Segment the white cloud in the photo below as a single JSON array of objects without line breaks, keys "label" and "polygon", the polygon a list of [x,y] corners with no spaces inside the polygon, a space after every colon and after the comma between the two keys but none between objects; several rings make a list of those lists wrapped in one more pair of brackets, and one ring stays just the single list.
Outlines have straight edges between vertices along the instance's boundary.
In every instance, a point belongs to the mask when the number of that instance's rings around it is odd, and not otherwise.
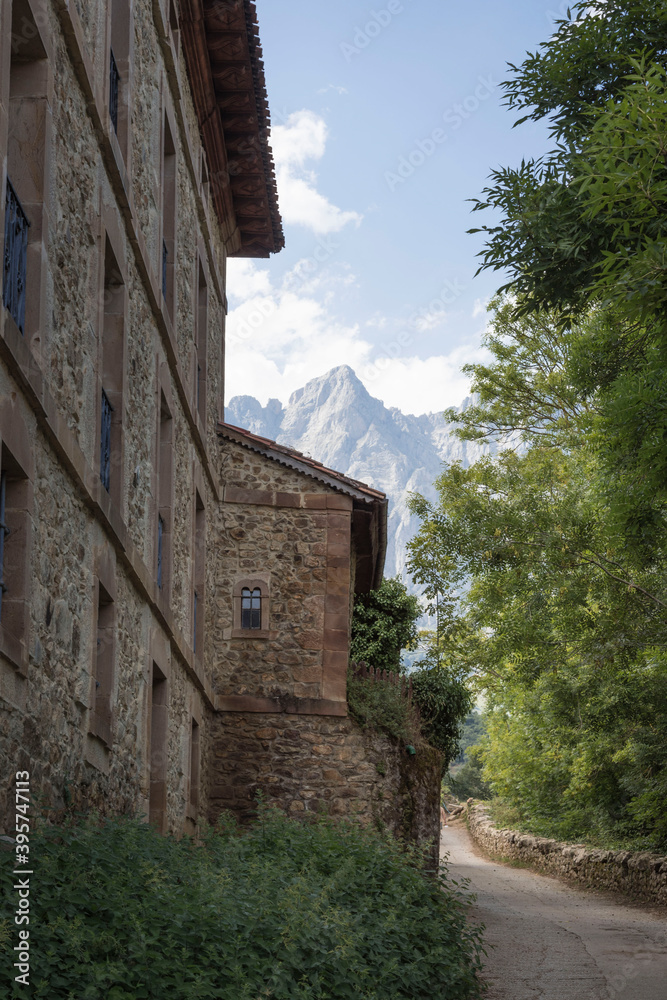
[{"label": "white cloud", "polygon": [[419,332],[426,332],[444,323],[449,314],[443,309],[434,309],[436,310],[426,311],[416,316],[414,320],[414,327]]},{"label": "white cloud", "polygon": [[[488,355],[479,345],[479,340],[459,346],[449,353],[423,359],[416,356],[401,356],[400,341],[387,332],[387,354],[364,337],[358,325],[340,322],[331,312],[330,305],[339,290],[355,279],[345,264],[310,275],[308,282],[294,288],[292,271],[284,276],[279,286],[271,284],[266,273],[254,261],[229,260],[229,288],[239,290],[238,275],[250,293],[229,315],[227,329],[227,366],[226,382],[228,397],[245,394],[256,396],[264,406],[272,396],[286,403],[291,393],[312,379],[341,364],[350,364],[371,394],[407,413],[438,412],[451,405],[458,405],[469,392],[469,380],[459,372],[462,364],[484,360]],[[365,328],[392,327],[386,317],[376,316]]]},{"label": "white cloud", "polygon": [[330,91],[334,91],[340,95],[344,95],[348,94],[348,90],[345,87],[333,84],[328,84],[327,86],[322,88],[318,89],[317,94],[324,94]]},{"label": "white cloud", "polygon": [[233,258],[228,261],[227,268],[234,278],[229,283],[228,290],[232,299],[247,300],[256,295],[267,294],[270,290],[271,285],[268,270],[258,268],[252,259],[244,258]]},{"label": "white cloud", "polygon": [[[327,302],[334,289],[355,279],[344,269],[312,276],[307,284],[292,291],[287,275],[279,287],[270,286],[267,294],[262,287],[230,312],[227,325],[226,378],[228,397],[243,394],[253,395],[264,404],[271,396],[286,402],[292,392],[301,387],[309,380],[341,364],[349,364],[356,370],[369,361],[373,345],[361,337],[358,325],[345,325],[328,314]],[[253,262],[243,262],[246,266],[239,268],[240,261],[232,260],[230,264],[230,290],[235,283],[237,269],[243,271],[246,285],[252,284],[247,265],[256,270]]]},{"label": "white cloud", "polygon": [[305,167],[308,161],[321,159],[325,151],[328,132],[324,119],[311,111],[304,109],[290,115],[284,125],[275,126],[271,133],[271,143],[275,160],[280,210],[285,223],[303,226],[318,234],[337,232],[350,222],[360,223],[362,216],[355,211],[343,210],[333,204],[316,189],[317,175]]},{"label": "white cloud", "polygon": [[470,391],[470,380],[460,371],[462,364],[480,362],[488,358],[488,353],[475,342],[459,346],[447,355],[437,355],[424,359],[415,356],[394,358],[378,356],[371,364],[357,370],[357,374],[371,394],[381,399],[389,407],[394,406],[406,413],[418,415],[429,412],[439,412],[450,406],[458,406]]},{"label": "white cloud", "polygon": [[481,316],[486,316],[490,299],[476,299],[474,303],[472,314],[472,318],[475,319]]}]

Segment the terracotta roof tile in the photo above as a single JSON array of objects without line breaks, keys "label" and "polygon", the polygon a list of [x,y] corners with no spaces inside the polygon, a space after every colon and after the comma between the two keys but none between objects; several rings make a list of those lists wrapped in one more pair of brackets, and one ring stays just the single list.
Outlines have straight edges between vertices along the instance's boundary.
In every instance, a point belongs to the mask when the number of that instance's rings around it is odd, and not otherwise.
[{"label": "terracotta roof tile", "polygon": [[220,422],[218,426],[220,434],[247,446],[278,461],[282,458],[289,461],[284,464],[303,466],[302,471],[324,481],[346,493],[363,494],[361,498],[373,501],[386,502],[386,495],[382,492],[329,468],[312,458],[294,449],[253,433],[247,430],[225,422]]}]

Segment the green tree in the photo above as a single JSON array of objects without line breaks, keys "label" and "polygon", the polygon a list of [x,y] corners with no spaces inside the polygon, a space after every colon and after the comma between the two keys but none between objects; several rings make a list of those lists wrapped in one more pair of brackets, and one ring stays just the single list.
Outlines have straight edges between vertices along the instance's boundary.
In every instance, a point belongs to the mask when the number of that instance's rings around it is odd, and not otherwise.
[{"label": "green tree", "polygon": [[378,589],[356,597],[352,620],[350,653],[352,660],[363,661],[378,669],[399,671],[401,650],[414,648],[418,636],[417,623],[422,613],[417,596],[408,593],[406,586],[399,578],[384,578]]},{"label": "green tree", "polygon": [[450,610],[437,637],[448,661],[460,665],[487,694],[489,733],[481,748],[486,779],[525,816],[533,830],[562,836],[639,839],[642,844],[663,845],[666,830],[658,803],[667,779],[665,669],[667,586],[664,551],[658,545],[651,560],[639,560],[609,512],[609,488],[600,452],[592,443],[601,419],[597,394],[580,401],[573,380],[577,372],[572,345],[604,321],[597,311],[566,328],[549,313],[518,315],[513,303],[496,302],[487,341],[492,363],[469,368],[478,403],[460,415],[450,413],[462,438],[490,438],[514,445],[495,460],[485,458],[467,470],[453,465],[436,481],[437,503],[415,496],[410,505],[423,524],[409,551],[409,568],[422,583],[431,578],[432,591],[446,591]]},{"label": "green tree", "polygon": [[571,386],[581,399],[595,400],[597,418],[586,446],[596,449],[608,482],[607,511],[640,561],[653,558],[664,526],[667,479],[667,259],[667,8],[650,0],[603,0],[592,7],[578,2],[547,42],[512,70],[512,77],[504,83],[507,105],[521,114],[517,124],[528,119],[548,122],[555,144],[548,156],[496,171],[474,210],[497,209],[501,220],[481,227],[487,238],[481,267],[502,270],[510,276],[503,290],[515,296],[515,309],[536,317],[550,308],[565,332],[571,329],[574,318],[587,318],[567,345]]},{"label": "green tree", "polygon": [[577,3],[549,40],[518,67],[511,65],[513,75],[504,85],[507,106],[521,114],[517,124],[529,119],[548,122],[556,145],[551,153],[538,160],[523,161],[519,168],[502,168],[490,174],[492,182],[474,209],[498,208],[503,216],[498,223],[481,227],[488,239],[481,266],[510,272],[505,289],[522,296],[522,309],[553,307],[569,312],[587,311],[592,299],[617,302],[626,314],[645,314],[647,308],[666,301],[667,289],[662,251],[667,220],[664,210],[666,109],[664,64],[667,53],[667,8],[650,0],[600,0],[593,11],[587,2]]}]

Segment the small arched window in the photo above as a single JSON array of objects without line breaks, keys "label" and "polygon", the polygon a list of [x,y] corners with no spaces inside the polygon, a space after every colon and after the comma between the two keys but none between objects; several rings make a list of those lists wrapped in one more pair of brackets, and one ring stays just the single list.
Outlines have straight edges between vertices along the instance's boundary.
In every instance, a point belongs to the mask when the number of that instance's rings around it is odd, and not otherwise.
[{"label": "small arched window", "polygon": [[241,593],[241,629],[261,629],[261,611],[262,597],[260,588],[251,589],[247,587],[243,587]]},{"label": "small arched window", "polygon": [[233,623],[230,637],[237,639],[270,639],[269,623],[270,617],[270,583],[268,578],[251,577],[237,580],[233,590]]}]

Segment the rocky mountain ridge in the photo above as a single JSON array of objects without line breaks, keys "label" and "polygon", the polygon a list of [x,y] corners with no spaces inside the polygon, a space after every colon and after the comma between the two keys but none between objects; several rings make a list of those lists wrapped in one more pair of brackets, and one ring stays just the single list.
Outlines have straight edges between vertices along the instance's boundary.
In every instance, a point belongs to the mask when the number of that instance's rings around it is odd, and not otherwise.
[{"label": "rocky mountain ridge", "polygon": [[[409,513],[406,504],[407,495],[413,491],[435,499],[434,483],[444,464],[458,461],[467,466],[489,451],[489,445],[457,440],[441,413],[430,413],[419,416],[405,414],[395,407],[389,408],[370,394],[349,366],[343,365],[333,369],[293,393],[286,407],[274,398],[263,407],[253,396],[236,396],[227,404],[225,416],[226,421],[301,451],[334,469],[383,491],[389,498],[388,540],[385,576],[399,574],[405,579],[405,545],[418,529],[418,520]],[[470,402],[466,398],[459,409],[464,409]]]}]

